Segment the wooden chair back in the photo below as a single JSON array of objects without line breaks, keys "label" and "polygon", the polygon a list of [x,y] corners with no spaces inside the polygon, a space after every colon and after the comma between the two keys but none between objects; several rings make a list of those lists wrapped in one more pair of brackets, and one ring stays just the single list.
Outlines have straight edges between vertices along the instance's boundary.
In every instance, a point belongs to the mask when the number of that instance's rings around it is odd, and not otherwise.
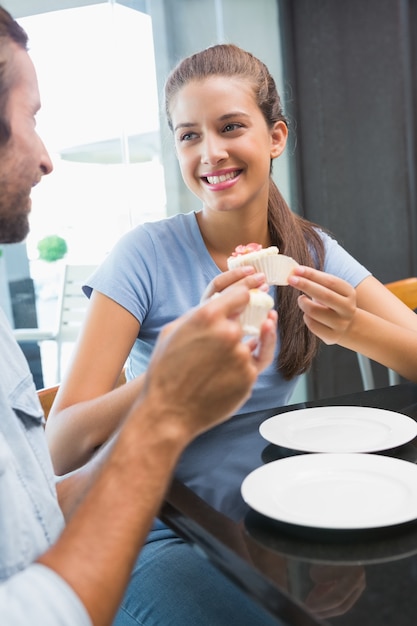
[{"label": "wooden chair back", "polygon": [[[411,277],[384,284],[388,289],[408,307],[413,310],[417,310],[417,277]],[[357,352],[358,361],[364,390],[367,390],[375,388],[374,377],[372,372],[371,361],[366,357],[358,353]],[[391,369],[388,369],[388,374],[389,384],[392,385],[399,384],[401,380],[399,375]]]},{"label": "wooden chair back", "polygon": [[[38,396],[42,406],[46,420],[48,417],[54,400],[59,388],[59,384],[38,390]],[[126,383],[125,369],[123,369],[119,377],[117,382],[116,387]]]},{"label": "wooden chair back", "polygon": [[385,286],[405,304],[411,309],[413,310],[417,309],[417,277],[412,277],[388,283],[387,282]]},{"label": "wooden chair back", "polygon": [[52,405],[59,388],[59,384],[38,390],[38,396],[42,406],[46,420],[48,418]]}]

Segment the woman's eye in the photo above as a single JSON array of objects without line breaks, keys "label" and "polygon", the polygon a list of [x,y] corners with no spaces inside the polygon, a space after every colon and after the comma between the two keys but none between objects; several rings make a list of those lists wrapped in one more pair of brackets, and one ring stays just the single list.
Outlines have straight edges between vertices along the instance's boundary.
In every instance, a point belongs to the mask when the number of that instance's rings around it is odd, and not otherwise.
[{"label": "woman's eye", "polygon": [[235,123],[230,123],[225,126],[224,129],[225,132],[230,132],[241,128],[242,126],[241,124]]},{"label": "woman's eye", "polygon": [[182,134],[180,137],[180,141],[189,141],[197,136],[195,132],[189,132]]}]

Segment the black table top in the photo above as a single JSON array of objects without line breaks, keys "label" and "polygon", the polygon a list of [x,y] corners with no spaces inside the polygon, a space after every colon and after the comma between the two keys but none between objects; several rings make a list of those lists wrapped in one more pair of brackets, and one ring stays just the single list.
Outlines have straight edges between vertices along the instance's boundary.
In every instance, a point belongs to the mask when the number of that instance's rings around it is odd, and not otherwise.
[{"label": "black table top", "polygon": [[[214,509],[181,483],[174,479],[161,512],[161,518],[181,536],[198,546],[213,563],[231,578],[248,594],[260,603],[274,615],[296,626],[323,624],[346,626],[406,626],[417,623],[417,521],[389,528],[354,531],[322,531],[289,526],[269,519],[248,508],[246,516],[237,523]],[[276,414],[300,408],[331,405],[353,405],[383,408],[403,413],[417,420],[417,384],[407,383],[401,385],[262,411],[264,419]],[[384,454],[417,463],[417,438],[411,442]],[[265,442],[264,463],[293,454],[295,452]]]}]

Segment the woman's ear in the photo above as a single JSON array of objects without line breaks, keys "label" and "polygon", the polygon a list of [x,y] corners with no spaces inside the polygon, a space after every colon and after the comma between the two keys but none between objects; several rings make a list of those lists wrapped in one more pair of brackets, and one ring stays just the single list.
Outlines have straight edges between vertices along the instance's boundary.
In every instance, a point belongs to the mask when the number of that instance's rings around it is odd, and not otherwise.
[{"label": "woman's ear", "polygon": [[271,131],[271,147],[270,156],[272,160],[280,156],[284,150],[286,145],[288,134],[288,129],[286,123],[282,120],[278,120],[274,125]]}]

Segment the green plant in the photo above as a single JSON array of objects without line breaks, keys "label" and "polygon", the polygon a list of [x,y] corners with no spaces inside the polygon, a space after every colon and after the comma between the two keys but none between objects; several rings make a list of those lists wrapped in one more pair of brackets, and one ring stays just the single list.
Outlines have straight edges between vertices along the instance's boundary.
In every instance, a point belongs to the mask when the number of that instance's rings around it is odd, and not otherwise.
[{"label": "green plant", "polygon": [[68,250],[66,241],[61,237],[57,235],[50,235],[45,237],[38,242],[37,247],[39,254],[39,258],[47,262],[53,262],[58,260],[64,257]]}]

